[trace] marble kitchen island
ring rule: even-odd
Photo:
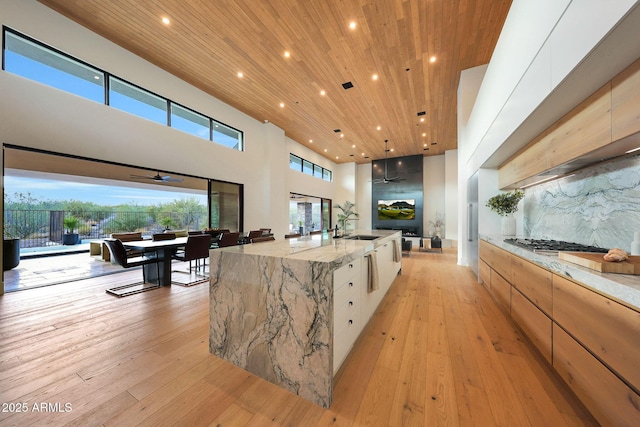
[[[333,377],[337,368],[391,284],[401,267],[400,232],[381,230],[357,230],[351,234],[375,236],[375,240],[335,239],[325,234],[302,238],[260,243],[210,250],[210,352],[236,365],[323,407],[328,407],[332,404]],[[378,289],[371,291],[368,278],[377,274]],[[369,273],[372,265],[376,270]]]

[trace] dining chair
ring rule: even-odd
[[[238,245],[238,241],[239,235],[241,233],[235,232],[231,233],[231,232],[227,233],[223,233],[220,238],[218,242],[218,247],[226,247]]]
[[[156,265],[156,277],[160,277],[160,273],[157,255],[155,257],[144,254],[138,257],[128,257],[126,249],[121,241],[117,239],[104,239],[104,242],[107,246],[111,254],[111,258],[112,262],[121,266],[126,269],[136,267],[154,264]],[[143,281],[124,285],[112,288],[106,290],[107,293],[120,297],[126,296],[154,289],[160,288],[160,284],[151,284],[147,283],[146,272],[143,266]]]
[[[250,242],[251,243],[256,243],[268,241],[273,241],[275,240],[274,236],[265,236],[261,237],[256,237],[251,239]]]
[[[193,231],[188,231],[188,236],[196,236],[203,235],[204,233],[204,232],[200,230],[197,230]]]
[[[254,238],[260,237],[264,234],[262,230],[254,230],[250,231],[247,237],[247,241],[248,239],[249,241]]]
[[[174,233],[156,233],[152,235],[152,240],[155,241],[159,241],[172,240],[176,239],[176,234]]]
[[[207,280],[209,278],[206,275],[197,273],[198,269],[200,268],[199,261],[203,259],[202,267],[203,273],[206,265],[206,260],[209,256],[209,252],[211,243],[211,237],[208,233],[201,235],[196,235],[188,236],[186,245],[183,251],[179,251],[172,255],[172,259],[178,260],[184,262],[189,261],[189,274],[191,273],[192,267],[192,261],[195,261],[196,266],[196,275],[201,277],[201,279],[186,283],[175,281],[171,282],[184,286],[190,286]],[[178,270],[174,270],[174,272],[185,273],[182,271]]]
[[[297,233],[292,233],[288,234],[285,234],[285,239],[294,238],[302,237],[301,236],[301,234]]]

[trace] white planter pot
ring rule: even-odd
[[[514,216],[510,214],[502,218],[501,227],[501,234],[505,236],[516,236],[516,220]]]

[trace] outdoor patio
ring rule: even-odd
[[[131,271],[132,269],[125,270],[121,266],[108,262],[102,261],[100,256],[89,256],[89,242],[69,247],[61,246],[57,247],[25,249],[21,250],[20,264],[16,268],[4,272],[4,278],[5,292],[10,292],[70,282],[88,278]],[[172,261],[172,270],[186,273],[176,278],[181,281],[194,280],[195,274],[189,272],[189,262]],[[205,272],[208,275],[208,266]]]

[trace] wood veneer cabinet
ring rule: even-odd
[[[640,131],[640,58],[612,80],[612,140],[616,141]]]
[[[519,257],[513,255],[511,264],[512,270],[512,285],[516,288],[545,313],[550,316],[552,312],[552,273],[549,271]]]
[[[553,319],[595,355],[634,387],[640,391],[640,313],[582,286],[559,275],[553,275],[553,292],[554,300]]]
[[[500,248],[485,241],[481,240],[479,245],[480,257],[482,259],[495,271],[501,275],[510,282],[511,280],[511,263],[512,255],[508,252]]]
[[[519,182],[560,165],[564,164],[581,156],[611,143],[611,82],[608,83],[589,97],[537,137],[523,149],[499,168],[499,188],[510,188]]]
[[[637,426],[640,419],[640,397],[569,335],[555,323],[553,329],[553,367],[590,411],[602,426]]]
[[[510,283],[500,275],[493,273],[491,276],[491,292],[494,296],[498,302],[500,302],[505,309],[509,312],[511,311],[512,297],[512,287]]]
[[[517,324],[519,325],[548,362],[552,364],[552,322],[549,317],[519,291],[514,287],[511,293],[511,315]]]
[[[514,321],[582,401],[602,425],[613,426],[637,425],[640,418],[640,312],[608,298],[584,286],[501,249],[485,241],[480,241],[480,258],[489,267],[490,290],[497,301],[508,309]],[[512,282],[508,282],[503,276],[496,273],[496,259],[504,262],[504,258],[496,248],[508,254]],[[507,303],[506,290],[510,290],[510,298]]]

